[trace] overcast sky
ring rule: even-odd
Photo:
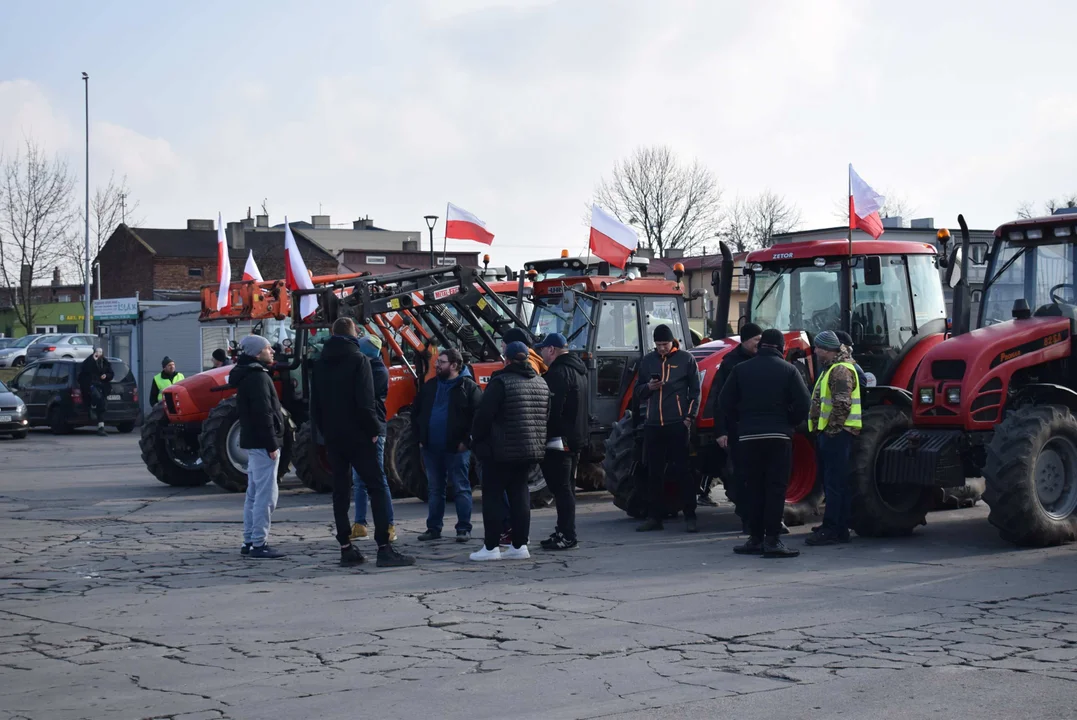
[[[320,210],[338,224],[369,214],[381,228],[424,229],[423,214],[444,215],[447,200],[474,212],[495,232],[494,260],[518,267],[523,259],[585,249],[588,230],[581,221],[596,182],[639,144],[668,144],[685,159],[697,158],[713,169],[729,199],[770,188],[800,206],[805,228],[835,225],[834,206],[846,192],[847,162],[876,188],[903,194],[921,215],[951,224],[962,211],[973,227],[992,228],[1012,217],[1017,204],[1077,192],[1077,82],[1073,81],[1076,5],[1071,2],[876,2],[809,0],[783,2],[524,0],[269,2],[70,2],[6,0],[0,9],[0,144],[10,154],[26,135],[70,158],[82,191],[83,71],[90,73],[91,185],[115,173],[125,175],[147,226],[180,227],[188,217],[237,219],[267,200],[272,222],[306,219]],[[483,249],[474,243],[450,243],[450,247]]]

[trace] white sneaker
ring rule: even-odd
[[[526,544],[518,548],[510,547],[506,550],[502,550],[500,554],[501,559],[508,560],[522,560],[529,559],[530,555]]]
[[[503,556],[499,547],[496,547],[492,550],[487,550],[484,544],[479,550],[470,554],[470,559],[473,561],[485,561],[500,560]]]

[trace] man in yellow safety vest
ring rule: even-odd
[[[160,401],[162,391],[173,384],[183,380],[184,376],[176,370],[176,366],[173,360],[166,355],[162,361],[162,371],[154,376],[150,393],[150,403],[151,407],[155,405]]]
[[[849,478],[849,460],[851,447],[862,426],[861,386],[849,348],[841,343],[834,331],[822,331],[814,339],[816,353],[824,367],[814,388],[809,416],[809,429],[816,437],[817,471],[823,480],[826,503],[823,522],[806,541],[807,545],[818,546],[849,542],[852,496]]]

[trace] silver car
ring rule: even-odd
[[[27,350],[30,345],[45,336],[40,334],[33,334],[17,339],[15,343],[11,346],[6,348],[0,349],[0,367],[19,367],[25,364],[25,359]]]
[[[92,355],[95,343],[99,343],[98,337],[94,335],[82,334],[65,334],[61,335],[47,335],[43,336],[29,346],[26,351],[26,364],[42,360],[67,359],[84,359]]]

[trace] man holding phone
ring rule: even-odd
[[[700,392],[698,368],[691,354],[677,347],[671,327],[663,324],[655,328],[653,335],[655,350],[645,356],[640,364],[639,381],[633,392],[646,412],[644,424],[644,457],[648,470],[649,517],[636,531],[645,532],[663,529],[665,513],[664,490],[667,473],[676,478],[682,499],[686,530],[691,533],[697,532],[695,509],[697,488],[688,466],[688,449],[691,426],[698,407]]]

